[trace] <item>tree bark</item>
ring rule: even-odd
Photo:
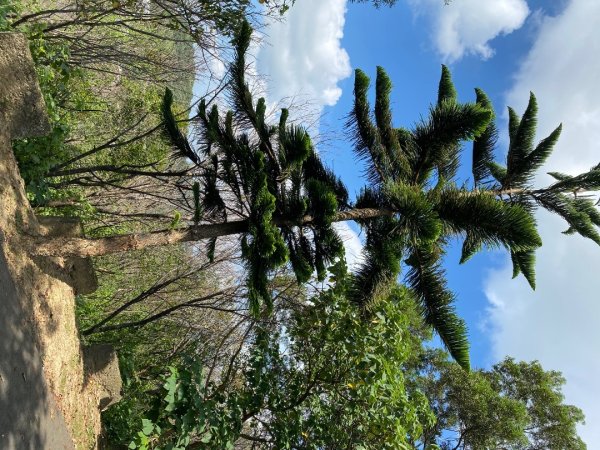
[[[203,224],[175,230],[162,230],[146,233],[136,233],[93,239],[64,237],[52,238],[38,236],[29,238],[29,247],[32,254],[40,256],[73,256],[82,257],[99,256],[185,242],[193,242],[211,238],[240,234],[248,231],[248,219],[214,224]],[[337,212],[332,222],[356,220],[363,220],[376,217],[391,216],[396,212],[388,209],[363,208]],[[293,221],[283,218],[274,218],[273,222],[278,226],[303,226],[310,225],[314,219],[310,216],[306,216],[299,222]]]

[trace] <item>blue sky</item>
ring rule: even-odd
[[[504,159],[507,104],[523,112],[531,89],[537,94],[540,108],[538,138],[543,138],[562,121],[564,125],[563,135],[545,169],[574,173],[582,172],[600,160],[600,58],[600,3],[596,0],[455,0],[447,7],[442,0],[398,0],[396,7],[376,9],[369,4],[347,4],[345,0],[297,0],[284,22],[272,24],[264,30],[263,42],[255,48],[258,78],[275,112],[281,98],[305,105],[298,117],[311,111],[324,138],[318,149],[355,193],[363,184],[360,168],[343,133],[343,122],[352,104],[353,69],[360,68],[374,78],[377,64],[385,67],[394,85],[392,104],[396,125],[412,125],[436,98],[441,63],[449,65],[461,100],[474,100],[474,87],[483,88],[493,101],[499,120],[500,137],[498,160]],[[482,253],[460,267],[456,248],[448,253],[446,266],[450,284],[458,296],[457,309],[469,326],[473,365],[488,366],[508,355],[524,360],[540,360],[546,369],[561,370],[567,379],[566,400],[584,409],[588,423],[580,431],[590,449],[600,448],[600,365],[599,351],[600,339],[600,248],[581,238],[560,235],[566,227],[560,220],[545,213],[537,217],[544,244],[538,255],[538,289],[533,293],[522,278],[511,280],[511,268],[506,254],[499,252]],[[341,230],[354,257],[360,253],[360,240],[351,226]],[[548,183],[543,175],[537,182]]]

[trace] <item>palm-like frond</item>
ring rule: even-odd
[[[513,279],[520,274],[518,273],[523,273],[523,274],[533,290],[535,290],[536,286],[535,277],[535,254],[533,250],[528,251],[511,252],[511,258],[513,265]]]
[[[439,249],[421,247],[413,250],[406,262],[410,267],[407,277],[407,281],[420,303],[424,319],[438,334],[451,355],[464,369],[469,370],[470,366],[468,337],[465,322],[456,315],[453,304],[455,299],[453,293],[446,287],[445,274],[439,263]]]
[[[510,177],[523,171],[525,160],[533,148],[533,141],[535,137],[535,133],[537,122],[537,101],[533,93],[531,93],[527,108],[517,127],[516,131],[510,133],[510,144],[507,159],[507,169]]]
[[[432,169],[437,167],[440,172],[448,179],[454,175],[458,160],[459,144],[465,140],[471,140],[481,135],[486,129],[492,116],[492,112],[476,104],[460,104],[452,100],[446,100],[431,108],[428,119],[417,125],[414,131],[414,141],[419,151],[418,160],[413,175],[413,180],[419,184],[423,183],[428,179]]]
[[[473,256],[480,251],[485,243],[485,241],[475,233],[468,231],[467,230],[465,239],[463,243],[460,264],[463,264],[469,260]]]
[[[456,233],[471,233],[471,240],[476,239],[491,247],[502,245],[515,251],[527,251],[541,246],[541,239],[537,232],[535,220],[531,213],[519,205],[508,203],[496,198],[485,191],[479,191],[475,192],[452,188],[448,188],[441,193],[439,203],[435,206],[440,218]]]
[[[512,107],[508,107],[509,121],[508,128],[509,134],[509,138],[511,142],[515,140],[521,122],[521,118]]]
[[[527,155],[525,165],[527,168],[526,176],[528,181],[535,175],[535,171],[541,167],[552,152],[557,141],[560,136],[562,129],[562,124],[560,124],[549,136],[543,139],[531,153]]]
[[[399,213],[401,222],[405,229],[410,235],[413,241],[424,243],[434,242],[439,238],[442,231],[442,224],[434,207],[422,190],[416,186],[412,186],[399,182],[389,182],[384,185],[382,192],[388,206]]]
[[[510,143],[507,158],[507,172],[502,184],[503,188],[525,187],[534,175],[536,169],[540,167],[550,154],[557,139],[560,134],[560,127],[555,130],[549,137],[542,141],[535,150],[533,149],[537,120],[538,105],[535,95],[531,93],[528,105],[521,120],[513,110],[509,108],[509,131]]]
[[[234,37],[233,42],[235,53],[233,61],[230,67],[230,75],[231,99],[233,104],[237,122],[243,125],[249,122],[256,123],[256,113],[254,109],[252,94],[246,81],[245,76],[247,68],[246,65],[246,53],[250,44],[252,29],[247,21],[242,21],[242,25]]]
[[[346,187],[340,178],[329,168],[325,166],[320,158],[313,148],[311,147],[308,156],[304,162],[302,175],[305,183],[312,179],[318,180],[322,183],[335,194],[338,205],[342,208],[346,208],[349,204],[349,195]]]
[[[504,182],[507,176],[507,168],[495,162],[489,162],[487,165],[488,168],[490,173],[493,177],[495,179],[502,185]]]
[[[452,80],[451,73],[447,66],[442,65],[442,72],[441,77],[438,88],[438,95],[437,104],[439,105],[446,101],[456,101],[457,97],[457,93]]]
[[[596,168],[592,168],[591,170],[582,174],[575,176],[571,176],[554,173],[556,172],[551,173],[555,178],[559,178],[562,175],[562,179],[550,186],[549,190],[556,192],[569,192],[567,191],[575,192],[581,190],[588,190],[592,191],[596,190],[600,190],[600,169]]]
[[[369,221],[365,224],[367,231],[367,240],[363,250],[365,262],[359,268],[354,276],[353,285],[350,291],[350,299],[364,310],[368,310],[370,306],[385,296],[391,283],[395,283],[400,270],[400,263],[405,245],[405,237],[399,229],[400,224],[396,218],[388,217],[381,217]]]
[[[355,72],[354,97],[354,103],[353,108],[348,118],[347,127],[354,142],[354,147],[356,155],[366,163],[366,175],[368,179],[373,185],[382,182],[385,178],[385,166],[387,163],[380,136],[378,131],[371,118],[370,106],[367,97],[370,81],[367,75],[358,68]]]
[[[493,154],[498,137],[498,132],[495,123],[495,114],[491,102],[485,93],[480,89],[476,89],[477,100],[477,104],[490,111],[492,115],[489,123],[485,130],[473,142],[472,170],[474,178],[475,185],[477,185],[486,178],[491,175],[490,168],[490,164],[493,163]]]
[[[200,164],[200,160],[192,148],[189,142],[180,129],[172,111],[173,99],[173,92],[168,88],[166,87],[161,106],[161,111],[163,119],[165,133],[175,150],[177,156],[188,158],[195,164]]]
[[[397,180],[406,180],[410,170],[409,164],[405,150],[401,147],[397,131],[393,128],[390,104],[390,96],[392,85],[388,75],[382,67],[377,66],[376,91],[376,98],[374,110],[378,133],[381,141],[383,155],[381,164],[387,178]]]
[[[389,97],[392,89],[392,84],[387,74],[381,66],[377,66],[377,71],[376,86],[375,117],[378,130],[381,136],[382,143],[388,148],[399,148],[399,143],[395,131],[392,124],[392,116]]]
[[[205,218],[224,220],[226,217],[226,209],[224,200],[222,199],[220,191],[218,187],[218,182],[219,178],[218,173],[219,162],[217,157],[213,155],[211,158],[211,164],[205,168],[202,179],[203,183],[203,192],[201,209]]]
[[[559,215],[568,223],[570,228],[568,231],[574,231],[585,237],[590,239],[600,245],[600,234],[595,227],[600,226],[600,217],[594,205],[590,200],[574,198],[569,197],[565,194],[553,192],[551,190],[536,196],[536,200],[546,209]]]

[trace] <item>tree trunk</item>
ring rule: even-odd
[[[31,237],[29,244],[31,253],[40,256],[76,256],[81,257],[98,256],[185,242],[193,242],[206,239],[243,233],[248,231],[248,220],[243,220],[212,224],[204,224],[176,230],[163,230],[146,233],[135,233],[94,239],[61,237],[56,238],[40,237]],[[366,219],[393,215],[394,211],[387,209],[364,208],[338,212],[332,221],[336,222]],[[312,216],[305,216],[300,223],[281,218],[274,218],[274,223],[279,226],[310,225],[313,221]]]

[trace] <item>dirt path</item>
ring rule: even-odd
[[[5,450],[22,449],[73,449],[74,445],[62,415],[44,379],[40,344],[33,333],[31,324],[26,318],[31,315],[25,312],[19,298],[2,249],[0,255],[0,448]],[[0,233],[0,241],[4,240]]]
[[[100,429],[100,415],[98,409],[99,389],[94,377],[89,378],[85,375],[80,342],[75,321],[75,297],[71,286],[51,276],[65,272],[64,261],[57,259],[31,259],[24,248],[29,234],[41,234],[43,231],[30,208],[11,147],[11,138],[44,134],[49,129],[26,40],[22,36],[11,33],[0,33],[0,450],[51,450],[76,449],[87,450],[95,448]]]

